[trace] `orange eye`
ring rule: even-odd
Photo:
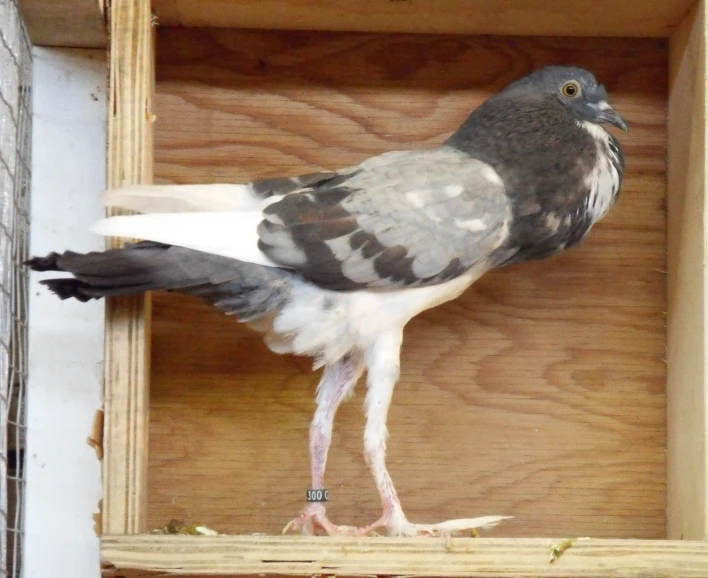
[[[580,95],[581,89],[578,83],[574,81],[571,81],[566,83],[562,86],[561,91],[563,95],[569,98],[575,98]]]

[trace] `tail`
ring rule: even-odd
[[[72,277],[47,279],[40,282],[62,299],[74,298],[83,302],[108,296],[133,295],[151,291],[171,291],[194,295],[228,314],[237,316],[241,321],[250,321],[267,314],[280,306],[288,298],[293,278],[292,273],[282,269],[264,266],[180,247],[146,241],[106,251],[81,254],[68,251],[62,254],[51,253],[45,257],[35,257],[25,263],[34,271],[55,271],[71,273]]]

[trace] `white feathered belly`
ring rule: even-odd
[[[309,283],[301,281],[296,282],[288,301],[266,326],[258,322],[249,325],[254,329],[264,332],[267,345],[275,353],[289,353],[314,357],[316,367],[334,362],[353,350],[364,351],[373,346],[378,336],[392,329],[402,329],[411,318],[425,310],[456,298],[487,270],[482,263],[458,278],[435,286],[389,291],[362,291],[340,292],[321,289]]]

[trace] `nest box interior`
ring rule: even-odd
[[[342,167],[388,150],[431,147],[443,141],[476,106],[518,77],[550,63],[588,67],[608,89],[611,104],[629,121],[630,132],[619,134],[627,165],[620,201],[580,247],[556,257],[489,273],[457,300],[415,317],[405,332],[401,373],[389,417],[388,464],[410,521],[429,522],[491,514],[515,516],[485,536],[577,535],[604,538],[662,538],[666,537],[667,448],[667,114],[670,50],[667,39],[496,36],[158,27],[156,39],[154,180],[160,183],[240,182]],[[204,523],[227,534],[276,533],[303,507],[310,477],[307,437],[319,375],[311,372],[310,359],[276,356],[266,349],[257,334],[192,298],[158,294],[153,296],[149,414],[148,528],[160,527],[171,518]],[[378,517],[381,506],[362,454],[364,381],[353,399],[338,411],[326,479],[331,498],[327,509],[335,523],[368,524]]]

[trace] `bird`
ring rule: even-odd
[[[404,327],[416,315],[458,297],[486,272],[526,261],[544,259],[578,245],[607,213],[619,197],[625,165],[622,149],[606,125],[628,130],[627,122],[609,105],[607,91],[589,70],[572,66],[545,66],[512,82],[471,111],[459,127],[440,144],[425,149],[388,151],[352,166],[295,176],[256,180],[247,184],[133,185],[106,191],[104,204],[138,213],[104,218],[91,229],[102,236],[138,239],[119,248],[84,254],[67,251],[27,260],[31,270],[69,273],[40,281],[61,299],[87,300],[152,291],[178,292],[198,297],[260,333],[272,352],[312,357],[314,370],[322,369],[309,431],[311,486],[315,496],[283,530],[310,535],[359,536],[381,533],[400,536],[447,536],[493,526],[510,516],[494,515],[417,524],[408,520],[386,466],[387,416],[399,374]],[[336,411],[366,371],[364,456],[380,497],[383,515],[367,526],[337,525],[328,518],[324,499],[326,465]]]

